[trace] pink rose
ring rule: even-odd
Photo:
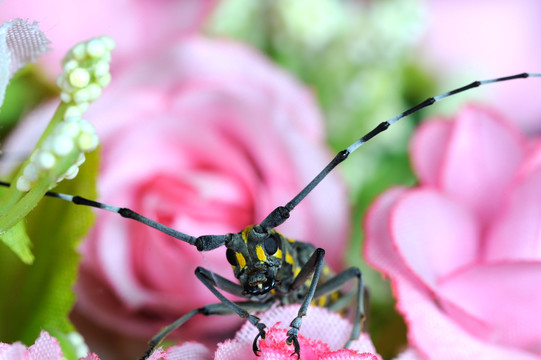
[[[478,107],[471,106],[464,109],[453,122],[439,120],[425,123],[416,132],[411,149],[413,166],[419,178],[419,186],[410,189],[396,188],[387,191],[372,205],[365,219],[366,237],[365,250],[368,261],[391,279],[398,305],[408,324],[410,342],[428,359],[537,360],[541,352],[540,292],[537,284],[541,284],[541,244],[539,234],[541,215],[541,150],[539,143],[525,137],[513,126],[491,111]]]
[[[326,146],[321,115],[312,95],[296,81],[253,50],[232,42],[191,37],[127,66],[115,77],[110,89],[97,103],[92,105],[86,117],[95,124],[102,143],[102,160],[99,182],[100,200],[106,203],[127,207],[190,235],[219,234],[239,231],[248,225],[258,223],[275,207],[284,204],[300,191],[330,160],[331,154]],[[231,268],[225,258],[225,247],[201,254],[194,247],[131,220],[122,219],[116,214],[100,211],[94,229],[82,248],[84,258],[78,285],[79,313],[116,332],[149,340],[159,329],[195,308],[218,301],[194,275],[195,268],[200,265],[233,280]],[[326,249],[326,259],[336,270],[340,265],[349,229],[349,214],[344,188],[337,174],[332,174],[292,212],[291,218],[279,229],[288,236]],[[222,336],[241,320],[236,316],[210,317],[197,316],[182,327],[181,334],[190,339],[211,341],[218,333]]]
[[[167,354],[171,356],[175,355],[177,359],[220,360],[251,359],[256,360],[290,360],[295,347],[286,344],[288,325],[296,317],[299,308],[299,305],[276,307],[260,315],[261,321],[267,325],[266,338],[257,340],[261,356],[255,356],[252,349],[253,341],[257,334],[257,330],[251,323],[246,322],[233,339],[220,343],[214,354],[201,344],[190,342],[167,349]],[[302,360],[382,360],[376,353],[368,334],[362,334],[358,340],[352,342],[348,349],[342,348],[350,336],[352,325],[339,315],[322,308],[311,306],[303,320],[299,336],[300,352]]]
[[[77,43],[96,36],[107,35],[113,37],[117,44],[114,56],[115,60],[113,67],[120,67],[132,57],[136,57],[181,36],[199,29],[203,21],[214,5],[215,0],[163,0],[159,1],[147,0],[104,0],[82,1],[58,0],[43,1],[37,0],[4,0],[2,4],[2,19],[29,18],[38,22],[40,27],[47,35],[54,50],[44,55],[40,61],[54,77],[60,70],[60,62],[67,50]]]
[[[424,44],[426,51],[422,55],[424,61],[436,66],[435,72],[438,78],[446,80],[444,88],[458,86],[456,82],[457,77],[489,78],[523,72],[538,71],[541,60],[541,45],[538,40],[538,35],[541,31],[541,2],[529,0],[508,1],[504,0],[476,0],[462,1],[432,0],[428,2],[426,40]],[[496,86],[475,96],[491,97],[493,105],[525,130],[541,131],[540,119],[541,111],[537,103],[539,88],[538,82],[529,80],[522,82],[513,82]]]

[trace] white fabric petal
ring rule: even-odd
[[[3,102],[6,88],[12,75],[26,64],[34,61],[48,49],[49,40],[45,36],[39,29],[36,22],[30,23],[22,19],[14,19],[0,24],[0,106]]]

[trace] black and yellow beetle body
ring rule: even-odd
[[[274,229],[269,230],[269,236],[262,240],[258,237],[250,236],[253,226],[249,226],[239,233],[230,235],[230,239],[226,244],[226,258],[232,266],[234,274],[243,288],[243,295],[248,298],[253,297],[259,300],[264,300],[270,297],[274,297],[283,305],[298,303],[302,300],[311,283],[311,279],[307,280],[301,287],[292,292],[291,287],[295,279],[316,249],[312,244],[288,238]],[[318,282],[322,283],[330,279],[334,274],[324,262]],[[330,303],[319,301],[318,306]],[[333,293],[335,298],[339,293]]]
[[[234,274],[242,286],[247,297],[253,295],[265,298],[269,296],[282,296],[289,295],[289,288],[293,280],[315,249],[311,244],[299,242],[287,238],[277,231],[273,229],[269,231],[269,236],[262,240],[258,237],[250,236],[253,226],[249,226],[238,234],[231,234],[231,238],[226,244],[226,258],[232,266]],[[292,301],[284,300],[283,303],[291,303]]]
[[[240,232],[223,235],[211,235],[185,239],[202,251],[208,251],[222,246],[226,246],[226,258],[231,265],[238,284],[202,267],[196,268],[195,275],[216,297],[221,302],[204,306],[188,313],[164,329],[152,339],[146,353],[140,360],[147,359],[159,343],[171,332],[199,313],[206,316],[236,314],[252,323],[259,331],[253,343],[254,354],[259,355],[258,338],[265,338],[265,325],[252,313],[265,311],[277,302],[282,305],[293,304],[301,304],[296,318],[291,321],[286,342],[294,346],[294,352],[300,359],[300,348],[298,340],[298,332],[309,305],[316,299],[318,305],[324,305],[335,311],[341,311],[355,301],[356,307],[351,335],[345,346],[357,339],[360,333],[364,316],[362,274],[356,266],[334,275],[324,261],[325,251],[308,243],[294,240],[286,237],[274,229],[276,221],[284,221],[288,216],[289,211],[280,206],[260,224],[247,227]],[[339,296],[339,292],[343,285],[350,280],[357,280],[357,285],[348,296]],[[222,291],[248,300],[245,301],[233,301],[224,296]],[[273,226],[269,228],[264,225],[269,218]]]
[[[198,313],[206,315],[221,314],[233,311],[242,317],[247,319],[259,329],[259,334],[255,339],[253,345],[254,352],[258,354],[257,339],[265,336],[265,327],[256,316],[250,314],[244,309],[262,311],[277,303],[284,305],[301,303],[297,317],[291,322],[287,342],[294,345],[294,353],[300,357],[300,350],[297,338],[302,319],[306,313],[309,304],[316,300],[314,304],[329,307],[338,304],[334,310],[341,310],[355,299],[357,303],[353,329],[348,343],[358,338],[364,316],[362,297],[363,297],[363,286],[361,273],[358,268],[353,267],[335,275],[324,262],[324,250],[309,243],[294,240],[286,237],[273,228],[266,229],[259,225],[245,227],[241,232],[224,235],[223,241],[226,248],[226,258],[231,265],[238,284],[233,283],[203,268],[196,269],[196,275],[217,297],[222,303],[201,308],[184,317],[182,323]],[[357,286],[353,292],[353,297],[341,298],[339,290],[346,282],[357,278]],[[217,289],[223,290],[229,293],[247,298],[248,302],[236,303],[224,297]],[[346,300],[339,304],[338,299]],[[229,309],[224,309],[221,305],[225,305]]]

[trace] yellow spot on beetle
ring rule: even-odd
[[[241,268],[244,268],[246,265],[246,261],[244,257],[241,253],[235,252],[238,263]]]
[[[282,258],[282,253],[281,249],[278,249],[274,255],[273,253],[273,256],[278,258]]]
[[[330,268],[328,266],[324,266],[323,270],[323,274],[325,275],[329,275],[330,273]]]
[[[253,226],[254,225],[252,225],[243,229],[242,234],[241,236],[246,244],[248,240],[248,235],[251,230],[252,230]]]
[[[264,251],[260,245],[259,245],[257,246],[256,247],[256,252],[257,258],[261,261],[265,261],[267,259]]]
[[[286,253],[286,262],[293,265],[294,261],[292,256],[288,253]]]

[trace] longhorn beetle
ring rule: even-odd
[[[541,73],[522,73],[509,76],[474,82],[428,99],[392,118],[381,123],[345,149],[337,153],[327,166],[287,204],[275,208],[261,223],[248,226],[239,232],[222,235],[207,235],[194,237],[168,227],[126,208],[121,208],[76,196],[51,192],[47,192],[47,196],[54,197],[80,205],[89,206],[117,213],[123,217],[135,220],[196,247],[198,251],[209,251],[225,245],[227,261],[232,265],[234,273],[240,284],[236,284],[202,267],[195,269],[195,276],[217,297],[220,302],[193,310],[162,330],[150,341],[148,349],[141,359],[145,360],[167,335],[197,314],[214,315],[236,314],[252,323],[259,330],[253,342],[253,352],[259,355],[258,338],[265,338],[266,325],[248,311],[264,311],[277,301],[282,304],[301,303],[297,316],[291,321],[286,342],[294,345],[294,353],[300,359],[300,348],[298,340],[298,334],[302,321],[312,300],[337,292],[349,280],[357,279],[357,286],[353,294],[356,304],[354,323],[350,337],[345,346],[358,338],[364,317],[362,276],[358,267],[352,267],[335,275],[330,274],[327,270],[324,260],[325,251],[310,244],[290,239],[273,229],[287,220],[292,210],[339,164],[362,145],[401,119],[450,96],[487,84],[529,77],[541,77]],[[342,297],[330,302],[332,309],[339,310],[345,308],[351,299],[347,297]],[[248,301],[234,302],[226,298],[219,290],[241,297],[245,297]],[[0,185],[9,186],[8,182],[0,182]]]

